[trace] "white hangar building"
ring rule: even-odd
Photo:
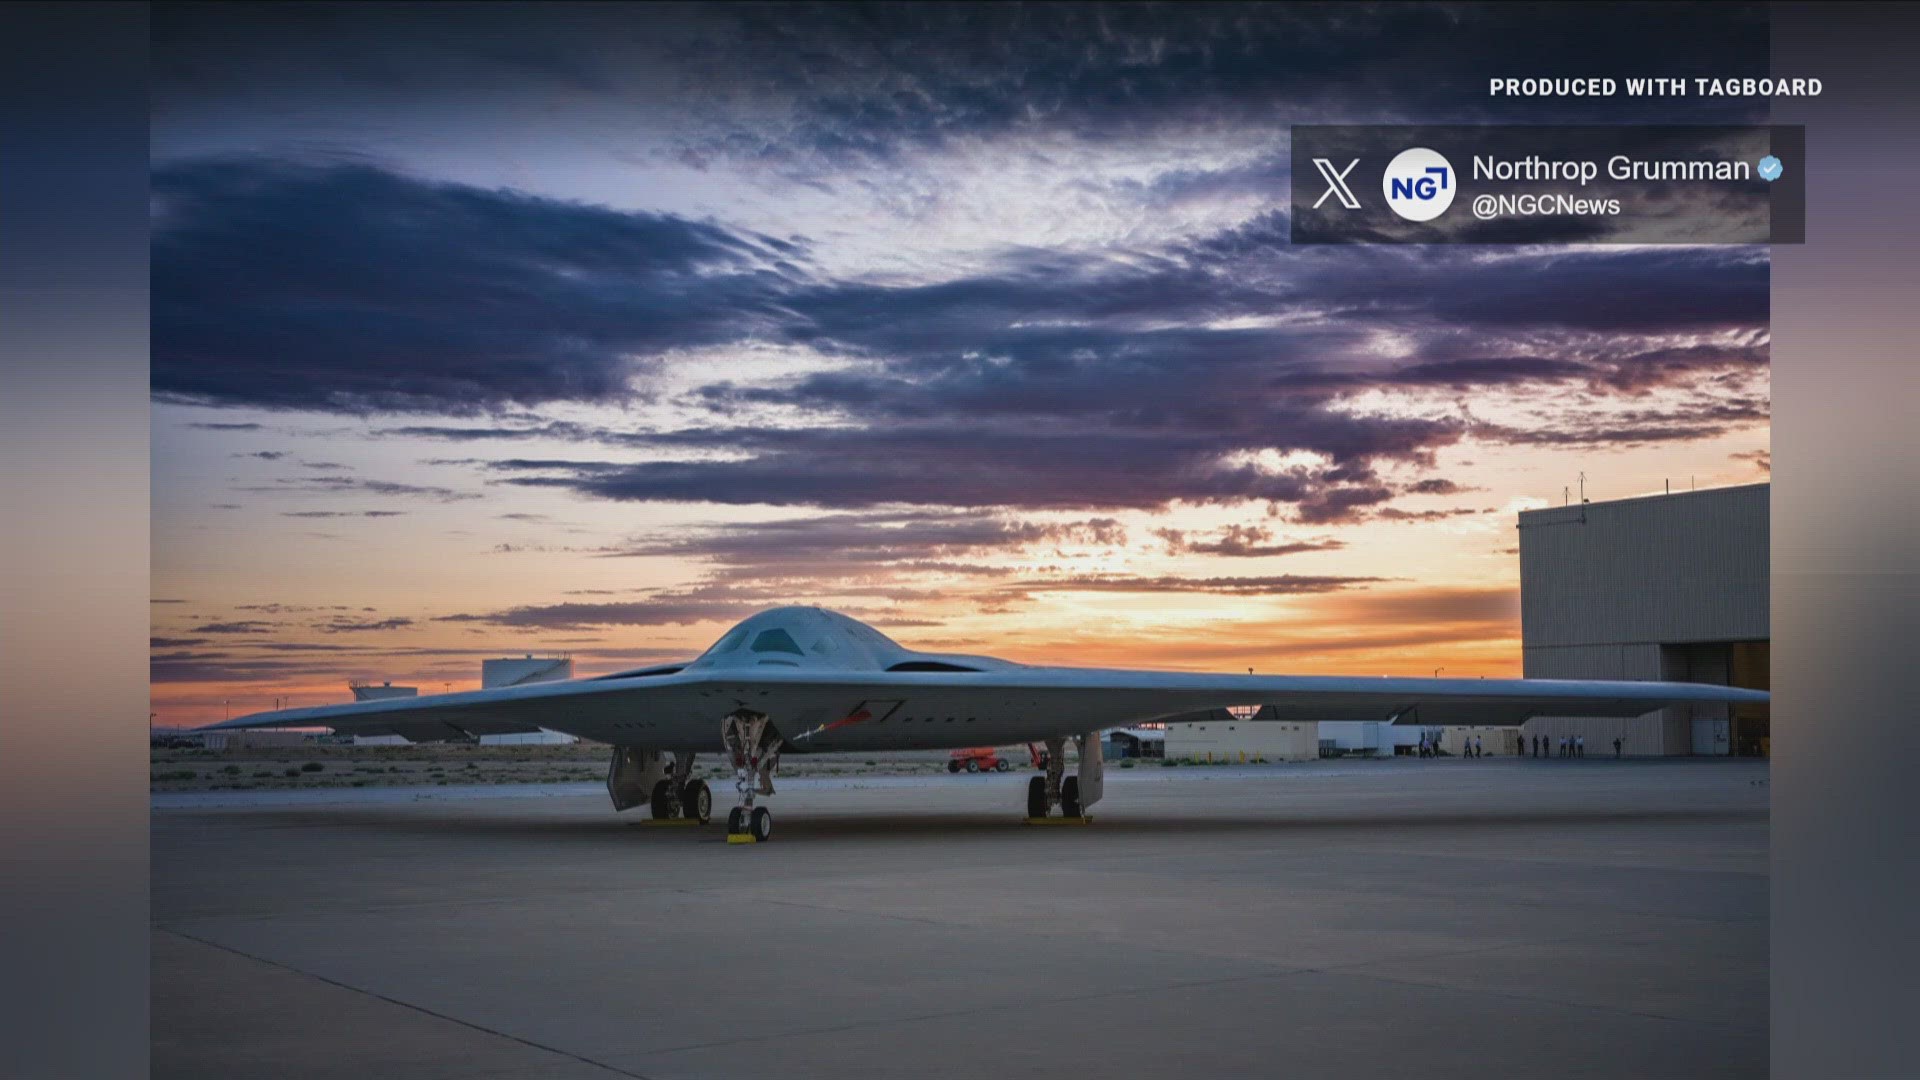
[[[1519,514],[1524,676],[1531,678],[1674,680],[1767,689],[1769,666],[1769,484],[1758,484],[1548,508]],[[1613,738],[1622,738],[1626,755],[1767,755],[1770,744],[1770,706],[1714,704],[1673,707],[1636,719],[1536,718],[1523,727],[1525,736],[1583,735],[1588,757],[1611,756]]]

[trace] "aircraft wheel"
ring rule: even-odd
[[[751,834],[757,842],[764,842],[770,839],[772,831],[772,817],[769,809],[763,806],[753,809],[749,822]]]
[[[975,760],[969,760],[966,764],[965,768],[968,773],[978,773],[980,769],[979,763]]]
[[[736,806],[729,811],[727,830],[730,835],[745,834],[747,813],[744,807]]]
[[[697,778],[691,780],[681,789],[679,802],[683,816],[696,820],[704,825],[711,817],[711,792],[705,781]]]
[[[1003,759],[997,761],[994,768],[996,772],[1007,772],[1010,767],[1008,762]]]
[[[1027,803],[1028,816],[1034,818],[1042,818],[1046,816],[1048,811],[1046,796],[1046,781],[1044,776],[1036,775],[1030,779]]]
[[[675,817],[679,808],[670,779],[662,779],[656,783],[651,794],[651,814],[656,821]]]
[[[1082,816],[1082,809],[1080,803],[1078,777],[1067,777],[1062,781],[1061,792],[1061,811],[1063,817],[1073,818]]]

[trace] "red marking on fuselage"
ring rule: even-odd
[[[820,732],[829,731],[839,727],[872,719],[872,715],[867,709],[860,709],[846,717],[817,729]]]

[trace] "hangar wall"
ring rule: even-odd
[[[1765,679],[1765,650],[1769,639],[1769,484],[1759,484],[1524,511],[1519,520],[1524,671],[1528,678],[1656,679],[1740,684]],[[1612,738],[1623,738],[1627,755],[1721,753],[1735,750],[1733,716],[1724,704],[1672,708],[1637,719],[1539,718],[1525,725],[1528,736],[1584,735],[1589,756],[1610,752]],[[1747,717],[1749,730],[1766,732],[1766,718]],[[1732,656],[1754,657],[1763,659],[1735,664]]]
[[[1319,757],[1318,724],[1258,719],[1189,723],[1168,723],[1165,734],[1165,758],[1179,760],[1239,762],[1260,759],[1270,762],[1315,760]]]

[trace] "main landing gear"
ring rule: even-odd
[[[755,805],[756,796],[771,796],[774,792],[772,777],[778,765],[782,740],[764,714],[742,709],[723,718],[722,737],[735,771],[735,787],[740,801],[728,814],[728,843],[766,842],[772,836],[772,816],[768,808]]]
[[[695,755],[689,751],[675,752],[671,775],[656,782],[650,796],[651,813],[654,820],[687,820],[704,825],[711,817],[712,798],[710,790],[704,780],[690,776]]]
[[[1032,776],[1028,787],[1026,820],[1030,824],[1084,824],[1091,820],[1085,812],[1103,795],[1103,761],[1098,738],[1096,734],[1074,736],[1079,756],[1077,776],[1065,777],[1065,737],[1047,738],[1043,775]],[[1056,805],[1061,812],[1058,818],[1048,816]]]
[[[670,766],[665,752],[628,746],[614,748],[606,785],[615,810],[622,811],[644,804],[649,806],[652,824],[704,824],[711,816],[712,796],[705,782],[692,776],[694,753],[690,751],[675,751]]]

